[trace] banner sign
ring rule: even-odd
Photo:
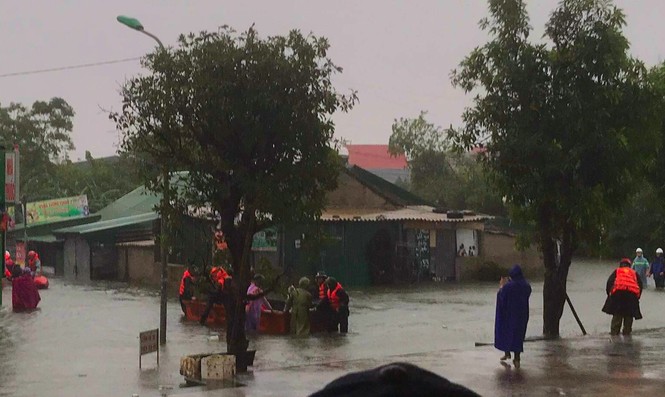
[[[16,250],[15,254],[14,263],[19,265],[22,267],[25,265],[26,261],[25,242],[21,242],[17,241],[16,244]]]
[[[27,220],[29,225],[57,220],[63,220],[67,218],[81,216],[89,216],[88,200],[86,195],[50,200],[31,202],[27,204]]]
[[[17,152],[7,152],[5,156],[5,203],[18,203],[20,199],[19,198],[18,186],[17,163]]]
[[[159,334],[159,329],[147,330],[149,331],[140,332],[139,337],[139,368],[141,368],[141,359],[142,355],[147,354],[154,352],[157,352],[157,364],[159,367],[159,350],[158,346]]]

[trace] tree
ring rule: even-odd
[[[483,158],[492,171],[498,189],[515,211],[515,215],[534,224],[536,232],[533,238],[542,251],[545,271],[544,290],[543,334],[557,338],[566,295],[566,282],[573,254],[579,242],[597,238],[599,229],[606,221],[613,210],[620,210],[632,188],[632,177],[641,174],[653,150],[660,125],[660,104],[642,64],[628,55],[629,44],[621,32],[625,22],[623,13],[606,0],[562,0],[546,24],[545,43],[534,44],[529,41],[530,28],[524,0],[489,0],[490,17],[481,21],[481,27],[492,36],[488,43],[473,50],[453,73],[452,80],[455,85],[475,94],[472,105],[463,114],[464,127],[450,132],[455,144],[465,148],[486,141],[487,153]],[[557,255],[557,241],[561,244],[560,260]]]
[[[66,160],[55,167],[53,182],[56,186],[52,197],[63,197],[87,194],[89,207],[92,213],[96,212],[110,204],[125,194],[139,186],[141,182],[134,163],[126,154],[98,159],[93,158],[90,152],[86,150],[85,161],[76,163]]]
[[[64,99],[55,97],[47,101],[35,101],[30,108],[18,103],[11,103],[6,107],[0,106],[0,140],[11,149],[11,145],[15,144],[19,146],[21,155],[20,162],[20,191],[28,195],[31,201],[53,197],[53,193],[57,188],[54,178],[56,165],[67,157],[68,151],[73,150],[74,146],[70,135],[72,131],[74,112],[72,108]]]
[[[287,35],[261,38],[253,27],[240,35],[225,26],[216,32],[205,32],[180,37],[176,48],[149,54],[142,63],[151,73],[128,81],[122,90],[123,110],[111,116],[123,134],[122,148],[153,169],[180,171],[186,185],[173,200],[181,203],[180,208],[209,206],[214,212],[228,243],[234,275],[236,313],[227,329],[227,350],[232,353],[245,351],[248,343],[244,331],[244,309],[242,296],[249,283],[250,271],[249,261],[252,238],[256,232],[272,225],[309,221],[318,217],[323,207],[326,192],[334,188],[341,163],[333,147],[334,124],[331,117],[335,111],[348,111],[355,101],[355,92],[346,97],[338,94],[332,84],[331,77],[342,70],[327,57],[329,46],[327,39],[292,31]],[[160,180],[153,175],[144,177],[148,187],[157,192],[161,191]],[[163,205],[160,212],[167,212],[167,206]]]
[[[495,215],[505,215],[505,211],[501,198],[489,186],[488,174],[484,171],[473,154],[454,151],[443,129],[425,120],[426,112],[421,112],[418,118],[412,119],[401,118],[393,123],[389,146],[390,154],[397,155],[404,153],[407,157],[412,179],[407,186],[412,192],[438,206],[453,209],[470,209]]]

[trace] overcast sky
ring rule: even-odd
[[[487,38],[478,28],[478,20],[486,15],[486,0],[423,0],[411,1],[373,0],[227,1],[217,0],[179,1],[153,0],[120,0],[18,1],[0,0],[0,74],[137,57],[153,49],[155,44],[152,40],[117,23],[115,17],[121,14],[137,17],[148,30],[160,37],[165,45],[173,45],[180,33],[214,30],[225,23],[240,31],[255,23],[261,35],[284,34],[294,28],[329,38],[331,45],[330,57],[345,70],[336,80],[338,90],[357,89],[360,102],[350,113],[336,115],[337,135],[354,143],[387,143],[393,120],[400,117],[416,117],[421,109],[429,111],[429,120],[443,126],[459,124],[461,111],[470,101],[461,91],[452,87],[448,75],[472,48],[484,42]],[[133,61],[91,68],[50,73],[0,78],[0,103],[5,106],[12,102],[30,103],[55,96],[63,97],[76,111],[73,136],[76,147],[72,159],[82,158],[86,149],[96,157],[114,154],[119,138],[113,124],[108,120],[107,110],[119,110],[120,98],[117,88],[128,78],[141,72],[139,61]],[[617,4],[626,11],[628,24],[625,32],[632,45],[632,53],[650,65],[660,62],[665,49],[665,26],[662,22],[665,11],[665,0],[617,0]],[[532,23],[538,35],[542,34],[542,26],[558,0],[531,0],[528,5]]]

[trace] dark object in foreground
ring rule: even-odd
[[[349,397],[356,396],[360,397],[415,396],[462,397],[478,397],[479,395],[463,386],[453,383],[438,375],[408,363],[393,363],[368,370],[344,375],[325,386],[325,388],[311,395],[310,397],[339,397],[344,396]]]

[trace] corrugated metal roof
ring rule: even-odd
[[[66,234],[70,233],[75,234],[86,234],[124,227],[139,225],[144,223],[148,226],[147,224],[159,218],[157,213],[152,212],[144,214],[130,216],[114,219],[107,221],[100,221],[95,223],[67,228],[57,230],[53,233],[60,234]]]
[[[143,241],[139,241],[127,242],[117,243],[116,246],[121,247],[152,247],[156,244],[154,240],[141,240]]]
[[[142,186],[123,196],[98,212],[102,221],[106,221],[121,218],[149,213],[153,213],[155,206],[159,203],[161,196],[148,191],[144,186]]]
[[[370,211],[366,209],[359,209],[357,210],[351,209],[329,210],[322,213],[321,220],[326,221],[402,221],[407,220],[433,222],[478,222],[493,218],[492,216],[481,214],[465,215],[461,218],[456,219],[450,218],[444,213],[437,213],[433,212],[434,207],[426,206],[408,206],[397,210],[374,211]]]

